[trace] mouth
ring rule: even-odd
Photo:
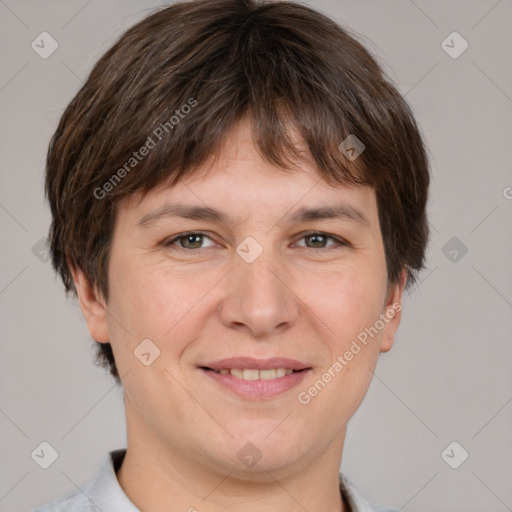
[[[237,395],[242,398],[256,400],[273,397],[290,390],[301,382],[312,367],[295,360],[276,358],[261,360],[243,357],[226,359],[199,366],[198,369],[219,385],[222,390],[226,390]]]
[[[211,371],[223,375],[231,375],[238,379],[247,381],[266,380],[274,380],[277,378],[281,378],[294,373],[306,371],[307,369],[296,370],[280,368],[261,370],[249,368],[225,368],[218,370],[206,367],[199,367],[206,371]]]

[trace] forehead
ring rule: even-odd
[[[162,183],[143,196],[138,192],[125,199],[119,206],[121,215],[130,217],[131,223],[144,224],[153,214],[166,209],[183,212],[185,206],[195,206],[197,217],[224,223],[228,221],[237,224],[249,217],[262,217],[281,218],[287,215],[296,221],[313,219],[316,213],[307,214],[310,209],[331,208],[330,217],[336,211],[341,217],[358,219],[361,224],[372,224],[376,214],[376,202],[374,190],[370,187],[328,183],[324,177],[314,166],[299,161],[291,170],[284,170],[273,165],[261,157],[254,143],[249,122],[245,120],[238,123],[215,154],[191,174],[182,178],[172,187]]]

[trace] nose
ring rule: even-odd
[[[285,267],[276,260],[270,250],[266,250],[252,263],[247,262],[237,254],[234,255],[234,262],[232,271],[228,273],[225,283],[225,291],[220,307],[220,317],[222,322],[226,327],[250,334],[255,339],[267,339],[291,327],[296,321],[299,315],[299,300],[291,288],[291,279]]]

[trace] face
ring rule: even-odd
[[[374,189],[327,185],[312,168],[302,167],[286,174],[262,160],[253,145],[248,125],[242,122],[227,140],[220,158],[204,172],[185,178],[172,188],[161,186],[143,197],[134,194],[118,206],[109,266],[110,297],[105,307],[98,295],[85,295],[84,286],[78,286],[82,309],[93,339],[111,343],[124,388],[129,441],[141,443],[152,450],[218,470],[243,472],[272,471],[293,467],[308,467],[327,453],[340,458],[346,426],[367,391],[380,352],[389,350],[399,322],[404,280],[388,289],[386,265]],[[314,215],[306,211],[330,207],[338,216]],[[83,274],[74,272],[75,280],[83,284]],[[195,207],[203,209],[187,216],[186,210]],[[253,468],[250,461],[262,457]]]

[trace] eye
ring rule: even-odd
[[[310,246],[306,241],[306,247],[314,249],[321,249],[336,246],[346,246],[350,244],[342,240],[327,234],[320,232],[309,232],[304,235],[300,240],[308,240],[312,241]],[[330,245],[325,245],[329,239],[335,242],[329,246]]]
[[[212,240],[205,233],[199,232],[187,232],[189,233],[184,233],[177,236],[164,242],[164,246],[176,245],[180,248],[188,250],[202,249],[201,244],[205,238]]]

